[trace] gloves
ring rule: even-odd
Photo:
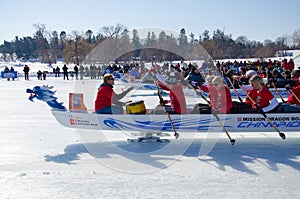
[[[264,114],[264,110],[263,112],[262,108],[260,108],[256,103],[255,105],[255,109],[258,113],[263,114]]]
[[[258,113],[263,114],[265,114],[263,110],[260,108],[258,109],[256,109]]]
[[[168,100],[160,100],[160,105],[163,106],[168,103]]]
[[[256,104],[253,105],[255,106],[254,109],[257,110],[261,108]]]
[[[215,117],[220,113],[216,110],[212,109],[211,110],[212,115],[216,116]]]
[[[285,86],[286,90],[291,90],[292,88],[293,87],[289,84],[288,84]]]

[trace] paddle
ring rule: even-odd
[[[271,125],[278,133],[279,135],[283,140],[287,138],[286,137],[285,134],[279,131],[279,130],[267,116],[265,112],[261,109],[260,109],[259,113],[261,113],[264,117]],[[249,100],[255,105],[256,105],[255,101],[251,98],[247,92],[246,93],[246,94]]]
[[[225,127],[224,125],[217,114],[218,113],[215,113],[213,114],[221,126],[223,130],[226,134],[229,139],[231,144],[234,145],[235,143],[235,139],[232,139]],[[212,109],[210,101],[208,100],[202,92],[202,90],[198,87],[200,90],[200,94],[204,101],[206,101],[206,102],[209,106]],[[193,88],[196,93],[199,93],[194,87],[189,84],[190,87]]]
[[[272,86],[273,86],[276,92],[277,92],[281,99],[284,104],[285,102],[285,100],[284,100],[282,95],[281,94],[278,90],[274,82],[272,82]]]
[[[286,139],[286,137],[284,133],[280,132],[278,128],[273,124],[271,120],[270,120],[262,109],[260,109],[259,113],[261,113],[264,117],[271,125],[278,133],[282,139]],[[251,102],[252,103],[255,105],[256,104],[254,100],[251,98],[247,92],[248,91],[244,91]],[[237,91],[236,94],[238,95]],[[230,79],[229,81],[231,82]]]
[[[243,101],[239,95],[232,82],[229,77],[228,80],[236,95],[241,103],[243,102]]]
[[[165,110],[166,115],[167,115],[171,125],[174,132],[174,136],[177,140],[179,136],[179,133],[177,133],[172,121],[172,120],[169,113],[166,111]],[[160,88],[157,82],[156,83],[158,94],[158,95],[160,102],[162,105],[162,106],[166,106],[165,105],[160,89]]]
[[[295,98],[299,103],[300,105],[300,100],[297,96],[292,89],[287,89]]]

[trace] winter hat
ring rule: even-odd
[[[246,75],[247,78],[249,78],[255,75],[257,75],[257,72],[253,70],[248,70],[245,75]]]

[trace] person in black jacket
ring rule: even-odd
[[[74,69],[76,80],[78,80],[78,73],[79,69],[77,65],[76,66],[75,64]]]
[[[29,73],[30,67],[29,69],[28,65],[25,65],[23,69],[24,74],[25,78],[25,80],[29,80]]]
[[[13,74],[14,72],[14,68],[12,66],[9,71],[10,72]],[[13,82],[14,80],[14,75],[12,78]]]
[[[55,70],[55,77],[60,77],[60,68],[57,66]]]
[[[65,64],[62,69],[63,69],[63,75],[64,75],[63,79],[65,80],[66,77],[68,81],[69,80],[68,75],[68,67],[65,65],[67,64]]]

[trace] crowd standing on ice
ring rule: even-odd
[[[191,85],[194,89],[198,88],[209,93],[210,106],[201,104],[195,107],[194,111],[207,112],[226,113],[264,110],[264,112],[275,112],[279,111],[288,112],[299,111],[298,109],[300,94],[300,70],[296,68],[292,59],[288,60],[284,59],[281,61],[268,59],[268,60],[259,59],[253,62],[248,61],[232,61],[223,62],[217,61],[214,66],[210,66],[205,65],[199,66],[195,63],[187,63],[184,61],[178,62],[174,64],[170,63],[166,63],[159,65],[153,62],[150,69],[145,67],[143,62],[139,63],[111,64],[104,65],[79,66],[75,65],[71,67],[65,64],[60,68],[59,66],[53,67],[53,72],[43,71],[38,71],[36,76],[38,80],[46,80],[46,76],[52,76],[66,80],[72,79],[78,80],[89,79],[102,79],[105,75],[109,74],[114,78],[118,79],[122,78],[130,81],[134,81],[138,79],[145,83],[153,83],[153,79],[156,81],[161,79],[157,79],[157,75],[163,76],[166,80],[158,81],[160,88],[170,91],[170,101],[165,101],[165,106],[169,108],[169,113],[187,113],[185,99],[181,88]],[[285,88],[291,93],[286,103],[278,103],[277,99],[273,96],[268,96],[267,92],[262,92],[271,88]],[[232,101],[229,89],[239,89],[241,88],[247,92],[247,100],[238,104]],[[30,67],[26,64],[23,69],[25,80],[29,80],[30,73]],[[14,71],[13,67],[10,68],[6,67],[2,73],[9,73]],[[248,100],[250,96],[255,99],[255,105]],[[108,84],[109,80],[106,78],[103,84]],[[256,80],[250,78],[257,75]],[[265,85],[263,78],[268,82]],[[267,102],[263,102],[264,99],[269,99]],[[261,92],[260,97],[255,96]],[[16,79],[13,77],[6,80]],[[256,82],[260,78],[263,80]],[[259,84],[259,88],[254,88]],[[292,106],[290,104],[297,104]]]

